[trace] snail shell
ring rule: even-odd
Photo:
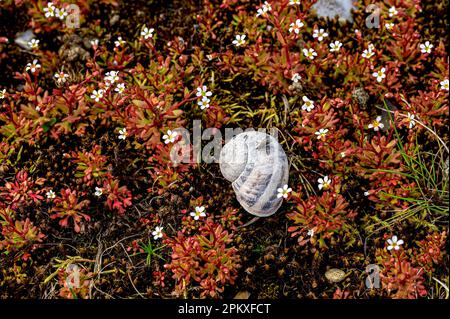
[[[238,134],[225,144],[220,154],[220,168],[224,177],[231,182],[238,201],[247,212],[260,217],[266,217],[275,213],[281,205],[283,198],[277,198],[277,189],[288,183],[289,171],[287,156],[281,146],[273,136],[260,132],[252,131]]]

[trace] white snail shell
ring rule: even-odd
[[[289,169],[287,157],[281,146],[274,137],[264,133],[255,131],[251,131],[238,134],[225,144],[220,154],[220,168],[224,177],[231,182],[238,201],[247,212],[260,217],[266,217],[272,215],[278,210],[282,203],[283,199],[277,197],[277,189],[288,183]]]

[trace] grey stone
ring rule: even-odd
[[[340,21],[344,21],[353,22],[351,10],[357,8],[353,4],[353,0],[320,0],[311,7],[314,9],[319,17],[333,18],[338,16]]]
[[[31,48],[28,44],[28,42],[35,38],[35,35],[34,35],[32,30],[30,29],[29,29],[24,32],[20,33],[17,34],[15,40],[14,40],[17,45],[26,50],[31,50]]]

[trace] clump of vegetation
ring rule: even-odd
[[[449,1],[380,0],[378,28],[366,27],[368,1],[357,1],[350,21],[320,17],[313,11],[316,0],[274,0],[258,2],[247,0],[129,1],[7,0],[0,3],[0,175],[0,298],[165,298],[169,297],[230,298],[243,292],[252,297],[289,298],[448,298],[448,222],[449,186],[448,114],[449,70],[445,23],[433,17],[446,14]],[[197,124],[213,129],[211,138],[222,136],[226,127],[275,129],[290,162],[289,185],[282,189],[283,205],[275,215],[255,221],[239,206],[230,184],[222,178],[217,164],[201,163],[195,145],[187,145],[177,129],[198,130]],[[368,265],[377,265],[380,285],[365,288]],[[345,274],[341,281],[329,282],[323,274],[330,268],[340,268]],[[179,154],[192,156],[189,162],[172,161]]]

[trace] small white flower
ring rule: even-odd
[[[125,90],[125,85],[124,83],[120,83],[119,85],[118,83],[115,89],[115,91],[119,94],[123,94],[123,93]]]
[[[154,28],[150,28],[150,29],[146,27],[144,27],[144,28],[141,32],[141,36],[146,40],[153,37]]]
[[[34,63],[28,63],[26,67],[26,71],[32,71],[30,72],[35,73],[39,68],[40,70],[41,66],[38,62],[39,61],[35,59],[33,62]]]
[[[124,45],[125,45],[126,42],[123,40],[121,36],[119,36],[115,42],[114,42],[116,47],[120,47]]]
[[[101,188],[97,187],[95,187],[95,191],[94,195],[98,197],[102,196],[103,192]]]
[[[62,84],[66,82],[69,77],[69,75],[65,73],[62,70],[61,72],[55,73],[54,76],[57,80],[57,83]]]
[[[203,97],[202,100],[198,101],[197,103],[200,107],[201,110],[203,110],[210,107],[209,103],[210,101],[207,97]]]
[[[155,226],[155,230],[152,233],[154,240],[157,240],[163,237],[163,232],[162,234],[163,227],[161,227],[157,226],[156,228]]]
[[[297,73],[294,73],[292,76],[291,80],[295,83],[297,83],[301,80],[301,76]]]
[[[427,40],[424,44],[420,44],[420,48],[422,53],[427,54],[427,53],[431,53],[431,51],[434,46],[428,41]]]
[[[91,96],[90,97],[96,101],[94,102],[99,102],[102,97],[103,97],[104,91],[103,89],[99,89],[98,91],[96,90],[93,91]]]
[[[282,197],[286,199],[287,198],[289,193],[292,192],[292,188],[289,188],[287,184],[286,184],[282,187],[277,189],[277,198],[281,198]]]
[[[315,135],[317,135],[317,138],[318,140],[325,139],[326,135],[327,134],[329,130],[327,129],[320,129],[320,130],[315,132]]]
[[[6,89],[2,89],[4,90],[0,90],[0,99],[4,99],[6,94]]]
[[[390,22],[392,23],[386,23],[385,26],[386,30],[390,31],[394,26],[394,23]]]
[[[441,90],[449,91],[449,79],[444,79],[444,80],[440,82],[441,88]]]
[[[369,48],[364,50],[362,54],[362,57],[366,58],[367,59],[368,59],[374,55],[374,53],[370,47]]]
[[[56,16],[55,15],[55,11],[56,7],[54,6],[52,2],[48,2],[47,5],[47,7],[42,10],[45,12],[45,17],[47,18]]]
[[[165,144],[174,143],[176,138],[178,134],[177,132],[170,130],[169,131],[168,129],[167,134],[163,135],[163,139],[165,143]]]
[[[334,43],[330,43],[330,52],[338,52],[342,46],[342,43],[339,41],[335,41]]]
[[[125,140],[127,136],[127,132],[126,128],[122,128],[120,129],[119,130],[119,134],[118,138],[122,140]]]
[[[395,250],[399,250],[401,245],[405,242],[404,241],[400,239],[399,241],[397,237],[397,236],[393,235],[391,239],[387,239],[388,246],[387,249],[390,250],[394,249]]]
[[[309,229],[307,233],[307,235],[311,237],[312,238],[313,237],[315,232],[314,233],[314,229]]]
[[[105,73],[105,78],[110,82],[114,82],[119,80],[118,73],[119,75],[119,71],[110,71]]]
[[[266,1],[265,1],[263,5],[260,9],[257,10],[257,15],[256,15],[257,17],[261,15],[263,15],[272,10],[272,8],[270,4]]]
[[[91,47],[92,46],[98,46],[99,44],[99,40],[97,39],[94,39],[90,40]]]
[[[108,87],[115,83],[115,82],[119,80],[119,75],[118,77],[119,71],[110,71],[105,73],[105,78],[104,78],[106,86]]]
[[[213,94],[209,91],[208,90],[207,86],[201,86],[203,87],[198,87],[197,90],[197,94],[196,92],[197,97],[202,97],[202,98],[211,96]]]
[[[300,4],[300,0],[290,0],[289,5],[299,5]]]
[[[398,12],[395,7],[391,7],[389,10],[389,17],[392,17],[398,14]]]
[[[39,44],[40,40],[35,39],[32,39],[28,42],[28,46],[32,49],[37,49],[39,48]]]
[[[315,29],[313,32],[313,37],[318,39],[319,43],[320,42],[326,37],[328,37],[328,33],[326,33],[324,29],[318,29],[320,30]]]
[[[304,103],[302,106],[302,110],[305,110],[309,112],[314,108],[314,102],[307,97],[305,96],[303,96],[302,99]]]
[[[263,5],[264,10],[267,12],[272,10],[271,4],[266,1],[265,1]]]
[[[386,78],[385,72],[386,70],[384,67],[382,68],[378,71],[373,73],[372,75],[377,79],[377,82],[381,82],[384,78]]]
[[[374,55],[374,54],[373,50],[375,49],[374,45],[371,43],[369,43],[368,46],[368,48],[364,50],[362,56],[367,59],[368,59]]]
[[[340,153],[341,158],[347,157],[346,156],[346,152],[345,151]]]
[[[235,36],[235,40],[232,41],[233,44],[237,47],[244,46],[246,44],[245,37],[246,39],[246,35],[244,34],[242,35],[237,35]]]
[[[369,191],[365,191],[364,194],[364,196],[368,197],[370,194],[370,192]]]
[[[202,217],[206,217],[205,208],[204,206],[199,206],[201,207],[196,206],[198,207],[195,207],[195,211],[190,213],[190,217],[191,215],[194,219],[195,220],[199,220],[201,216]]]
[[[383,129],[385,124],[381,123],[382,118],[381,116],[377,116],[375,120],[367,126],[369,127],[367,128],[373,128],[375,132],[376,131],[379,131],[380,128]]]
[[[46,192],[46,196],[48,199],[52,199],[56,198],[56,195],[54,191],[52,190],[48,190],[50,191]]]
[[[65,18],[68,14],[65,10],[64,8],[58,9],[60,8],[56,8],[55,11],[55,16],[61,20],[64,20]]]
[[[412,129],[410,128],[414,127],[415,123],[415,119],[414,121],[415,116],[412,114],[408,112],[407,115],[407,116],[409,123],[409,128]]]
[[[300,30],[304,25],[304,23],[299,19],[298,18],[295,22],[290,24],[289,32],[293,32],[297,34],[299,34]]]
[[[316,55],[317,57],[317,54],[314,49],[310,48],[311,49],[303,49],[303,53],[308,59],[313,60]]]
[[[319,190],[325,190],[329,188],[331,184],[331,181],[328,176],[324,176],[324,178],[319,178],[318,181],[319,185],[318,186]]]

